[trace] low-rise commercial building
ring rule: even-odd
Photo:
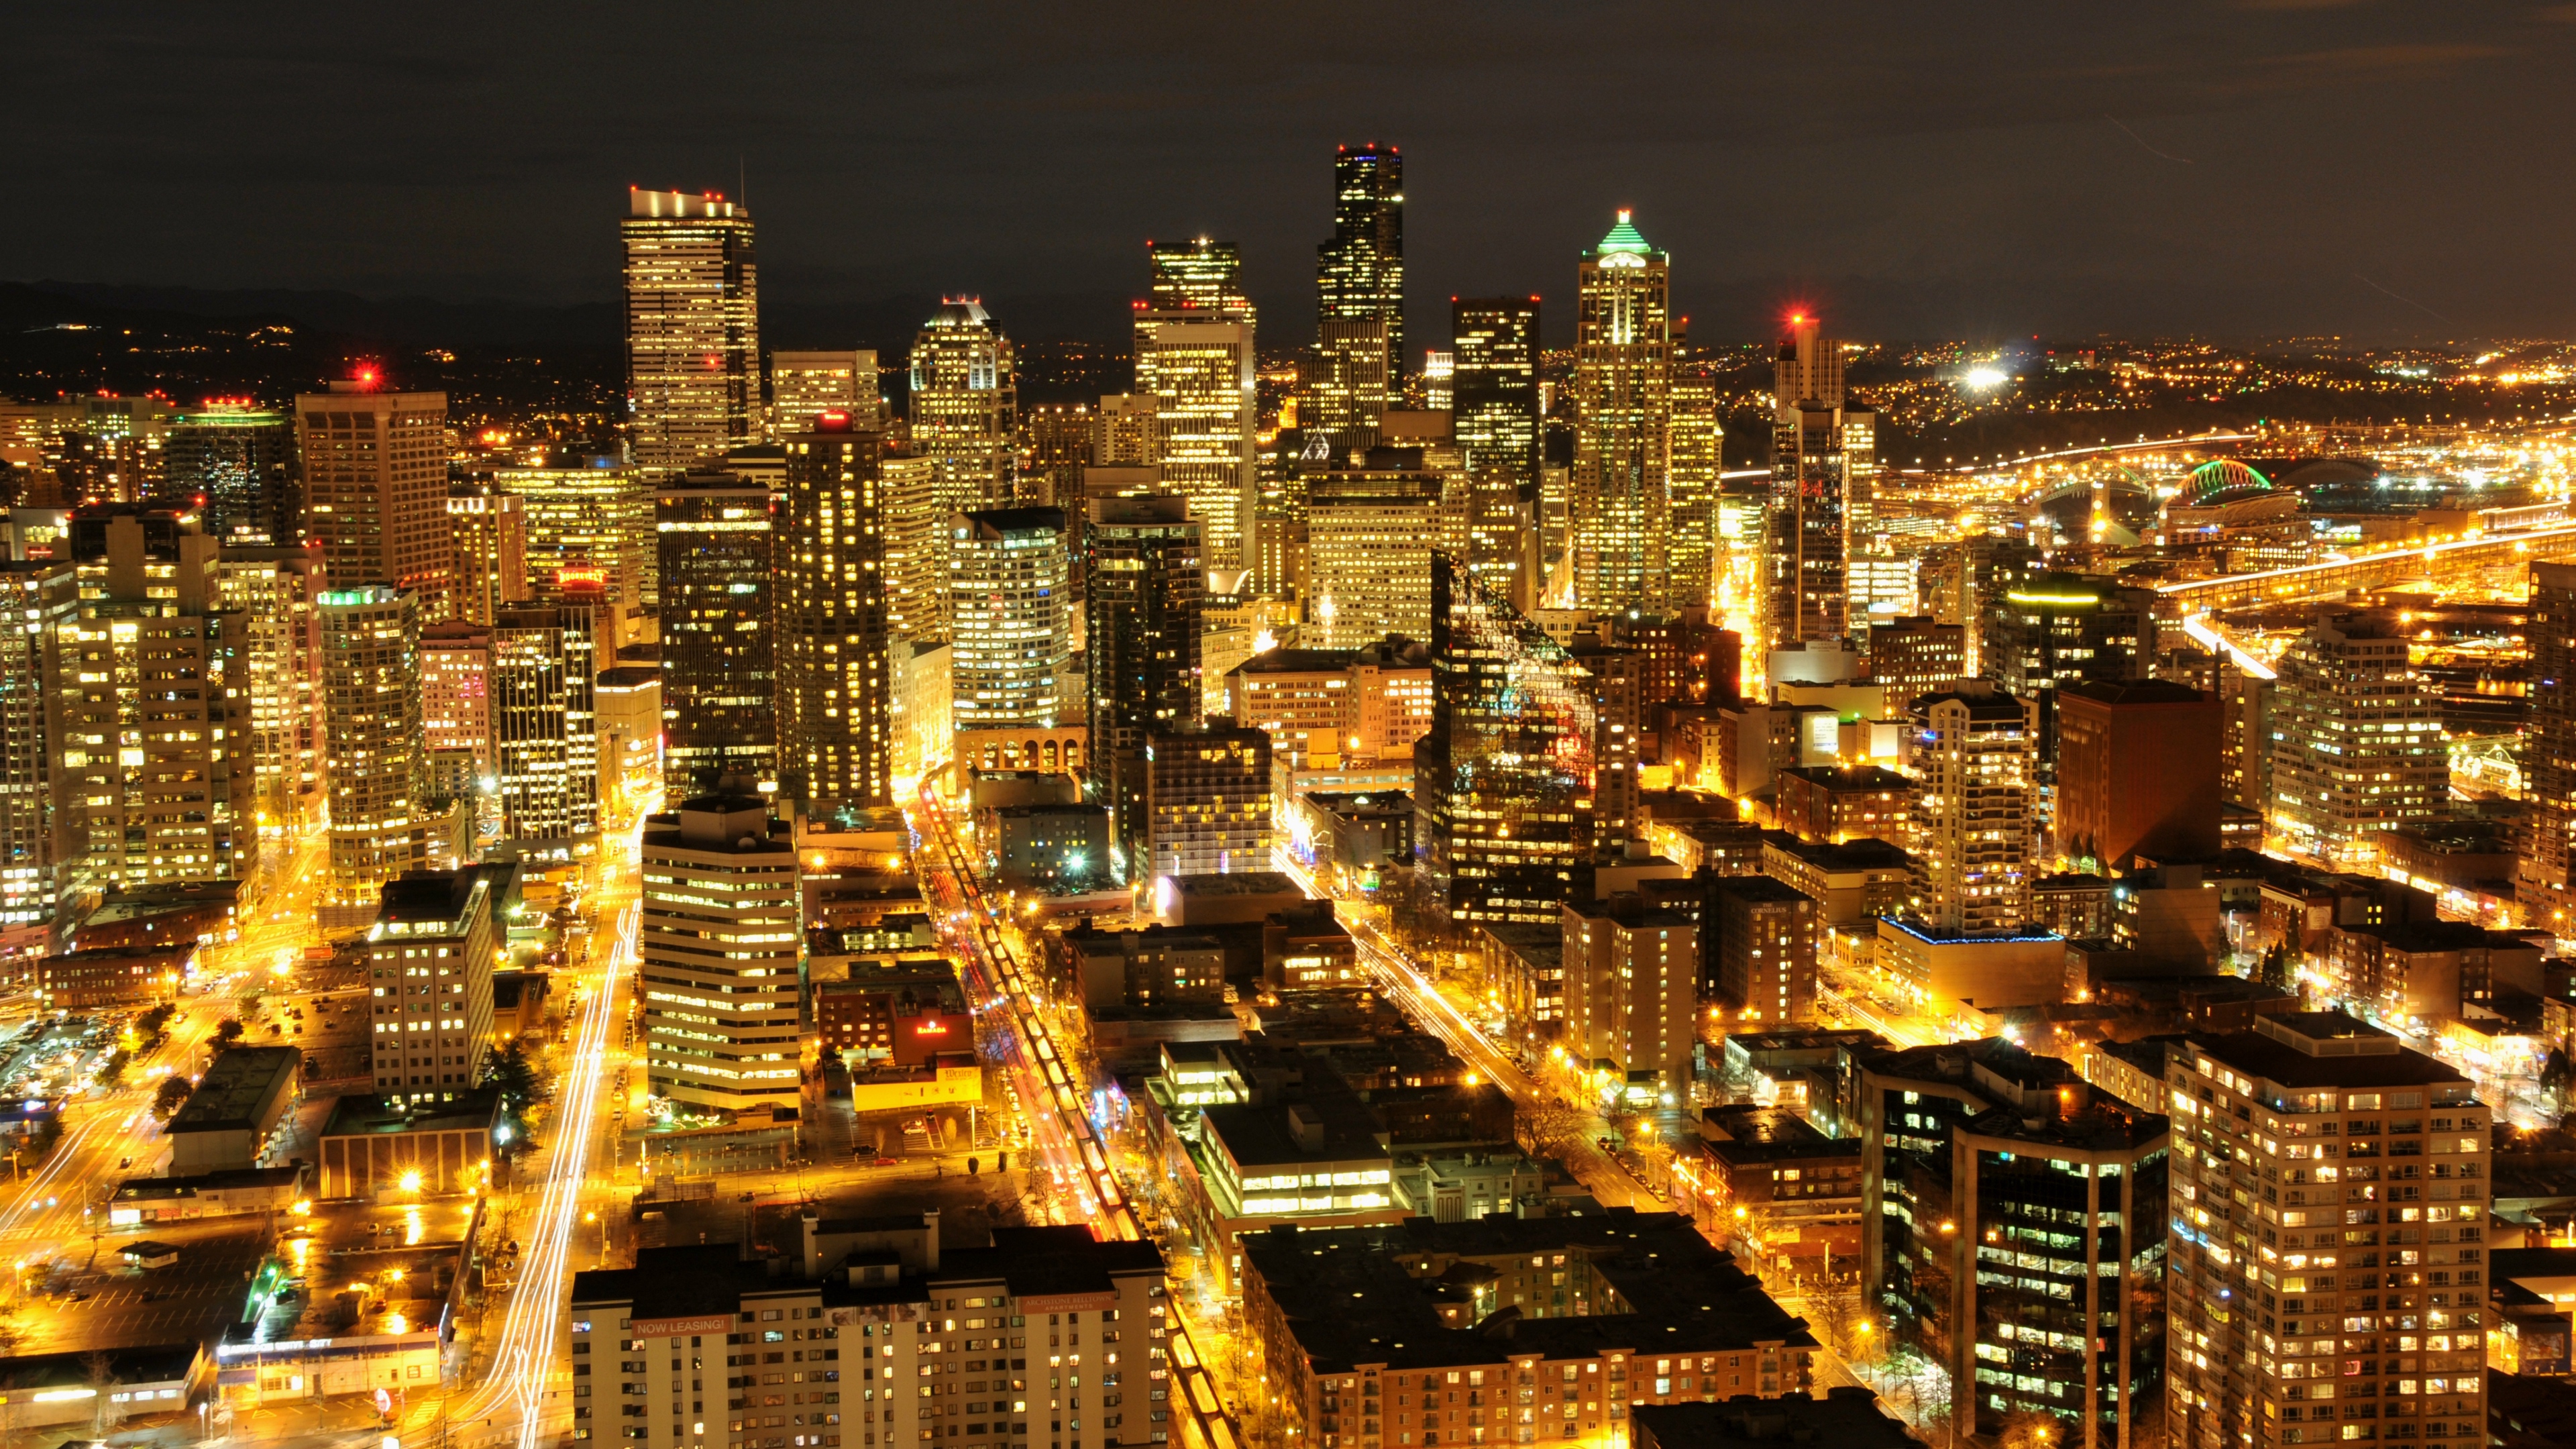
[[[2065,992],[2065,940],[2052,934],[2032,932],[1983,933],[1929,926],[1916,921],[1881,919],[1878,929],[1877,961],[1881,970],[1913,995],[1917,1002],[1946,1014],[1962,1001],[1986,1007],[2062,1002]]]
[[[366,1199],[386,1193],[447,1195],[491,1187],[497,1150],[507,1144],[509,1130],[503,1122],[500,1092],[484,1087],[447,1101],[415,1106],[402,1099],[348,1095],[338,1099],[316,1142],[320,1164],[317,1194],[322,1199]]]
[[[183,943],[113,947],[65,951],[42,957],[37,963],[37,995],[46,1010],[61,1012],[84,1011],[141,1004],[158,999],[175,999],[178,985],[194,973],[200,948],[193,939]]]
[[[298,1096],[302,1053],[293,1046],[237,1047],[218,1053],[186,1102],[164,1130],[172,1146],[171,1173],[181,1175],[252,1168]]]
[[[215,1349],[222,1397],[238,1409],[383,1390],[394,1397],[437,1394],[445,1382],[446,1353],[470,1282],[466,1264],[480,1225],[484,1196],[461,1195],[406,1202],[400,1233],[382,1233],[379,1208],[368,1202],[321,1203],[292,1221],[268,1267],[254,1279],[243,1319],[226,1329]]]

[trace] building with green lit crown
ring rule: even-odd
[[[1665,553],[1670,523],[1671,328],[1668,256],[1645,241],[1624,209],[1611,230],[1581,257],[1574,383],[1575,455],[1570,498],[1570,546],[1576,604],[1598,611],[1637,607],[1665,613],[1670,580]]]

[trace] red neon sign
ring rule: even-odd
[[[936,1020],[928,1020],[919,1024],[916,1028],[917,1035],[931,1036],[936,1035],[945,1035],[949,1029],[944,1022]]]

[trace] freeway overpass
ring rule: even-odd
[[[2169,583],[2156,587],[2158,618],[2173,622],[2195,615],[2272,603],[2294,602],[2359,589],[2374,589],[2415,580],[2438,579],[2528,560],[2576,556],[2576,524],[2556,526],[2365,554],[2308,565]]]

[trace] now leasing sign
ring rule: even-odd
[[[634,1320],[629,1331],[636,1338],[721,1334],[730,1332],[736,1324],[732,1315],[712,1315],[708,1316]]]

